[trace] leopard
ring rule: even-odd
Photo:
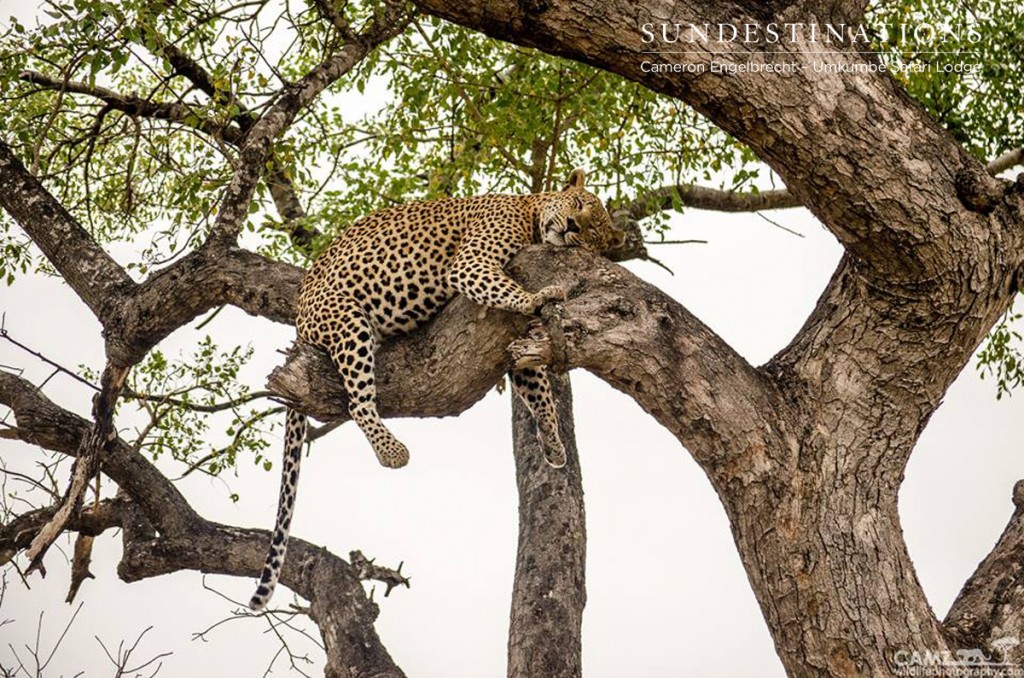
[[[521,195],[491,194],[469,197],[447,197],[403,204],[377,211],[350,224],[315,260],[301,282],[295,321],[298,341],[325,351],[340,375],[350,415],[367,438],[381,465],[398,469],[409,462],[409,450],[385,426],[377,410],[374,364],[376,349],[389,337],[409,333],[430,321],[454,295],[461,294],[483,307],[536,315],[547,304],[564,300],[568,289],[554,284],[532,293],[504,272],[505,266],[518,251],[532,243],[578,248],[603,255],[622,246],[625,233],[616,227],[602,201],[585,187],[585,171],[574,169],[562,190]],[[286,410],[282,475],[277,517],[268,554],[249,608],[259,611],[267,607],[283,568],[295,503],[302,449],[307,431],[307,418],[295,409]],[[509,374],[512,389],[531,412],[547,464],[558,469],[567,462],[546,367],[514,368]]]

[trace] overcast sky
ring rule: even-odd
[[[443,420],[392,420],[391,427],[412,451],[409,467],[396,471],[381,468],[359,430],[349,424],[317,442],[304,466],[292,534],[344,555],[356,548],[386,565],[404,561],[413,586],[382,599],[377,631],[400,666],[414,678],[477,678],[503,675],[516,541],[517,506],[510,434],[510,395],[492,393],[461,417]],[[584,624],[584,665],[587,678],[650,676],[782,676],[783,672],[734,547],[725,514],[706,479],[681,445],[628,398],[584,372],[574,372],[577,428],[587,503],[588,599]],[[996,402],[993,382],[979,380],[972,362],[951,389],[924,433],[907,470],[899,506],[909,549],[928,597],[940,617],[1007,523],[1013,483],[1024,475],[1019,422],[1024,421],[1024,394]],[[798,331],[838,262],[841,247],[805,210],[771,212],[771,218],[804,235],[797,238],[755,215],[726,215],[693,211],[673,218],[672,238],[703,238],[709,245],[657,246],[652,252],[676,273],[673,277],[651,264],[631,263],[628,267],[681,302],[756,365],[766,361]],[[200,574],[183,573],[128,585],[116,579],[119,539],[109,533],[97,541],[90,580],[81,588],[82,611],[45,675],[110,675],[110,666],[94,636],[110,647],[153,626],[138,650],[139,658],[169,651],[160,676],[261,675],[280,645],[261,620],[235,620],[212,631],[205,642],[191,637],[228,616],[236,606],[204,588]],[[22,342],[67,365],[103,366],[98,322],[60,280],[34,276],[0,290],[0,308],[9,331]],[[51,647],[75,609],[63,602],[70,572],[60,553],[50,552],[47,578],[31,577],[29,590],[9,570],[0,619],[15,621],[0,628],[0,665],[14,663],[9,645],[33,644],[42,613],[42,648]],[[269,528],[273,522],[279,477],[242,461],[236,476],[213,480],[194,473],[179,486],[204,517],[228,523]],[[228,309],[201,331],[180,330],[160,346],[170,356],[189,351],[196,338],[210,332],[224,345],[251,343],[257,351],[245,374],[258,386],[293,338],[293,330]],[[45,393],[60,405],[86,416],[91,392],[60,375],[46,384]],[[0,341],[0,365],[21,367],[29,379],[44,380],[50,369]],[[17,468],[28,470],[44,456],[31,447],[0,439],[0,454]],[[239,602],[247,601],[255,580],[207,576],[207,585]],[[294,638],[293,650],[316,657],[306,672],[321,673],[318,650]],[[0,0],[0,17],[18,10],[10,0]],[[280,588],[274,602],[282,606],[292,599],[290,591]],[[242,495],[238,504],[229,500],[230,490]]]

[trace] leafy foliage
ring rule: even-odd
[[[581,64],[502,43],[470,30],[426,18],[376,53],[355,86],[363,90],[385,81],[392,99],[359,124],[367,133],[366,149],[387,167],[363,164],[352,167],[346,183],[357,185],[356,193],[397,202],[412,194],[428,198],[439,195],[557,190],[570,167],[586,166],[593,181],[612,202],[628,200],[664,182],[681,183],[712,179],[727,168],[738,169],[753,161],[737,144],[689,108],[658,95],[637,84]],[[733,173],[733,186],[738,188],[757,175],[752,163],[745,173]]]
[[[613,202],[631,201],[664,184],[708,183],[753,191],[763,167],[750,152],[690,109],[631,82],[581,64],[502,43],[463,28],[422,16],[404,33],[374,53],[332,91],[306,110],[276,143],[266,171],[280,175],[303,208],[304,215],[281,215],[266,180],[259,185],[251,210],[244,243],[269,256],[301,262],[357,217],[391,203],[448,194],[556,190],[570,167],[587,166],[593,183]],[[12,19],[0,33],[0,124],[5,140],[78,220],[141,278],[197,246],[208,233],[248,128],[289,86],[339,47],[344,36],[325,13],[328,6],[354,28],[368,21],[380,4],[377,0],[337,3],[284,0],[162,2],[158,0],[46,0],[39,26],[27,27]],[[895,0],[873,4],[868,17],[877,45],[895,64],[921,63],[937,67],[899,73],[909,92],[981,159],[1022,145],[1022,15],[1008,2],[977,0],[951,8],[937,0]],[[252,390],[237,378],[247,349],[220,350],[208,338],[187,358],[170,359],[156,351],[134,371],[132,389],[149,397],[137,401],[150,424],[138,429],[140,448],[210,474],[234,466],[242,453],[265,465],[264,417],[274,409],[251,404]],[[10,284],[20,273],[48,268],[6,216],[0,214],[0,279]],[[999,375],[1000,395],[1019,383],[1019,360],[1008,334],[997,329],[978,366]],[[975,29],[916,46],[882,28],[915,22],[970,24]],[[213,434],[208,410],[228,403],[227,442],[216,448],[203,441]],[[941,69],[961,51],[972,51],[983,69],[969,76]],[[298,221],[318,234],[310,248],[294,248],[287,230]],[[654,233],[665,233],[668,217],[661,211],[644,224]]]
[[[270,470],[272,461],[262,455],[268,445],[267,434],[275,428],[281,407],[261,404],[268,394],[251,391],[239,381],[239,370],[253,357],[252,347],[235,347],[229,350],[220,350],[210,336],[205,336],[190,355],[170,359],[160,350],[154,350],[131,372],[120,407],[130,403],[144,415],[145,423],[135,429],[136,447],[155,460],[165,455],[186,467],[183,475],[197,471],[213,475],[236,465],[240,451],[252,454],[254,462]],[[210,414],[223,413],[222,420],[227,416],[226,443],[217,446],[211,445],[209,439],[219,437],[211,425]],[[80,370],[84,378],[95,382],[100,375],[83,366]]]
[[[983,380],[986,376],[994,377],[997,389],[996,398],[1001,399],[1003,395],[1012,395],[1013,390],[1024,385],[1024,338],[1014,327],[1024,316],[1011,308],[990,334],[983,349],[977,354],[977,368]]]

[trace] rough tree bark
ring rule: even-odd
[[[904,468],[922,429],[972,352],[1019,289],[1024,257],[1024,183],[995,180],[906,96],[897,83],[878,74],[824,75],[813,71],[815,60],[850,66],[864,62],[856,51],[797,40],[715,56],[727,61],[784,59],[805,67],[784,79],[752,71],[730,74],[644,73],[640,23],[857,21],[862,3],[753,3],[608,1],[418,0],[422,9],[495,36],[597,65],[687,102],[753,149],[785,179],[788,193],[772,200],[799,200],[841,241],[847,252],[807,323],[788,346],[763,367],[754,368],[678,303],[615,265],[571,251],[532,247],[515,258],[510,271],[531,289],[558,282],[574,284],[548,346],[554,362],[584,368],[631,396],[685,445],[714,485],[732,524],[734,539],[781,659],[790,676],[891,674],[897,652],[990,646],[1003,636],[1024,636],[1024,619],[1016,613],[1018,552],[1024,539],[1018,510],[996,548],[974,575],[944,624],[932,615],[900,533],[896,499]],[[241,251],[232,244],[235,225],[222,223],[210,245],[136,286],[0,145],[0,200],[103,321],[110,351],[129,363],[182,323],[222,303],[236,303],[250,312],[288,321],[298,271]],[[426,331],[387,344],[381,352],[381,406],[385,415],[438,416],[458,413],[483,395],[510,362],[504,345],[522,331],[522,320],[493,312],[480,319],[471,303],[456,299]],[[273,388],[302,410],[329,421],[345,409],[323,358],[298,350],[272,380]],[[183,505],[164,516],[144,491],[164,487],[165,478],[115,477],[161,535],[144,553],[158,558],[179,553],[172,522],[200,520]],[[259,566],[256,533],[212,525],[204,530],[199,554],[251,573]],[[252,562],[225,558],[224,542],[253,536]],[[333,658],[377,670],[382,660],[346,646]],[[304,595],[318,595],[303,585],[302,555],[286,568],[286,582]],[[712,56],[697,49],[663,59],[706,65]],[[348,634],[350,620],[336,620],[325,633]],[[22,389],[0,381],[3,403]],[[359,612],[356,593],[339,608]],[[138,460],[125,460],[126,468],[148,474]],[[27,411],[14,407],[20,431]],[[247,192],[235,189],[236,203],[247,200]],[[439,406],[435,388],[450,396]]]
[[[754,149],[785,181],[788,189],[834,233],[848,252],[810,319],[792,343],[761,370],[743,369],[758,386],[738,411],[722,396],[724,374],[708,381],[702,398],[657,403],[655,417],[679,408],[677,435],[703,466],[730,516],[736,543],[783,662],[791,675],[881,675],[892,671],[894,651],[948,648],[943,627],[933,615],[917,581],[901,535],[895,501],[905,465],[920,432],[972,352],[1018,290],[1022,255],[1022,187],[995,180],[885,75],[866,73],[842,76],[815,73],[815,62],[854,66],[866,60],[855,48],[811,43],[805,38],[761,46],[738,43],[716,45],[718,60],[735,62],[784,60],[804,67],[791,77],[768,77],[754,71],[723,74],[674,72],[644,73],[641,64],[651,59],[639,28],[641,23],[768,22],[857,22],[864,3],[803,2],[763,5],[726,3],[660,2],[638,6],[625,0],[525,3],[508,0],[473,0],[456,4],[435,0],[418,0],[421,9],[491,35],[600,66],[687,102]],[[660,56],[664,62],[707,65],[712,55],[698,44],[688,51]],[[627,391],[642,402],[641,381]]]
[[[586,534],[581,472],[575,436],[571,388],[568,375],[551,375],[560,425],[560,435],[567,451],[567,464],[561,469],[552,469],[545,463],[543,450],[537,438],[536,426],[528,410],[518,398],[512,397],[513,441],[519,502],[519,536],[508,645],[508,678],[528,678],[544,676],[575,678],[582,676],[582,619],[586,599],[585,576]]]

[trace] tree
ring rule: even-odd
[[[752,70],[702,78],[684,68],[653,74],[634,8],[626,3],[511,3],[495,0],[455,4],[426,0],[419,9],[499,38],[590,64],[687,104],[749,147],[785,181],[786,190],[759,194],[734,189],[714,190],[673,181],[641,191],[621,157],[608,173],[622,185],[620,217],[636,219],[689,201],[740,209],[803,203],[839,238],[847,253],[802,332],[766,366],[754,368],[677,302],[617,266],[575,253],[532,249],[516,258],[511,269],[526,285],[573,282],[577,291],[518,347],[545,354],[555,368],[584,367],[633,398],[682,442],[707,473],[730,517],[736,544],[784,665],[791,674],[881,675],[896,668],[898,650],[984,648],[1015,631],[1015,590],[999,585],[1017,544],[1018,515],[942,624],[934,618],[918,585],[899,530],[895,496],[913,445],[946,389],[1019,290],[1021,184],[996,179],[968,152],[1001,153],[992,170],[1019,163],[1021,139],[991,133],[999,147],[951,135],[908,98],[900,83],[870,70],[835,80],[814,76],[816,62],[858,67],[871,62],[851,44],[812,43],[800,32],[787,42],[713,56],[704,50],[664,56],[687,66],[706,66],[714,60],[763,63],[776,53],[805,67],[785,80]],[[225,303],[286,323],[301,270],[263,255],[296,256],[316,249],[320,229],[296,197],[312,153],[340,156],[356,129],[315,99],[412,20],[402,4],[386,3],[375,11],[323,3],[289,18],[300,36],[275,64],[263,63],[259,11],[156,4],[120,8],[87,3],[52,6],[62,22],[37,34],[30,49],[15,50],[5,76],[17,103],[3,109],[17,137],[0,145],[0,203],[103,324],[108,356],[91,422],[72,416],[14,375],[0,375],[0,400],[15,412],[15,437],[78,457],[65,504],[73,510],[99,463],[122,492],[85,512],[39,509],[4,526],[11,554],[36,538],[29,555],[38,567],[48,542],[65,526],[89,534],[121,525],[126,549],[118,573],[128,581],[188,568],[250,576],[259,569],[266,535],[205,521],[135,447],[111,435],[118,395],[137,398],[148,393],[126,383],[130,373],[165,375],[153,347],[181,325]],[[524,334],[526,319],[490,314],[481,320],[470,303],[458,299],[425,331],[387,345],[380,356],[384,414],[422,416],[457,413],[483,396],[507,365],[506,345]],[[395,580],[396,572],[355,566],[299,540],[283,582],[305,598],[327,644],[328,675],[400,675],[372,629],[374,607],[365,600],[359,577]],[[450,82],[462,104],[446,120],[447,162],[425,162],[427,193],[476,188],[481,177],[529,177],[532,190],[549,182],[559,161],[558,124],[546,144],[496,144],[477,100],[458,92],[465,78]],[[339,421],[344,410],[323,357],[300,349],[271,379],[271,390],[325,421]],[[155,216],[171,223],[135,280],[101,246]],[[863,5],[807,5],[739,10],[742,23],[766,24],[795,14],[826,23],[858,24]],[[265,199],[276,206],[278,226],[296,248],[262,230],[261,253],[239,247],[239,235]],[[701,26],[728,8],[678,3],[650,22]],[[420,189],[405,171],[397,185],[363,184],[393,200]],[[669,105],[635,88],[615,106]],[[537,558],[540,576],[561,576],[555,552]],[[201,387],[237,407],[245,397],[207,381]],[[60,75],[20,71],[30,58],[59,65]],[[215,472],[231,459],[227,453],[185,462]],[[525,63],[511,59],[489,97],[501,101],[503,82]],[[610,103],[627,83],[609,79],[597,102]],[[515,580],[529,602],[533,572],[522,569]],[[550,528],[540,515],[526,511],[521,528]],[[8,247],[7,266],[27,265],[22,248]],[[211,402],[172,403],[186,411],[220,406]],[[567,73],[590,72],[564,64],[555,70],[560,86]],[[458,174],[458,168],[491,162],[481,174]],[[304,126],[326,132],[321,138],[288,133]],[[228,449],[260,449],[254,437]],[[421,44],[436,44],[436,36],[420,27]],[[160,445],[180,451],[188,446],[167,437]],[[159,262],[167,241],[176,262]],[[1002,657],[1017,661],[1017,649],[1003,645]],[[552,614],[538,630],[561,628]],[[414,376],[400,370],[407,363],[423,366]],[[157,195],[179,200],[169,210]]]

